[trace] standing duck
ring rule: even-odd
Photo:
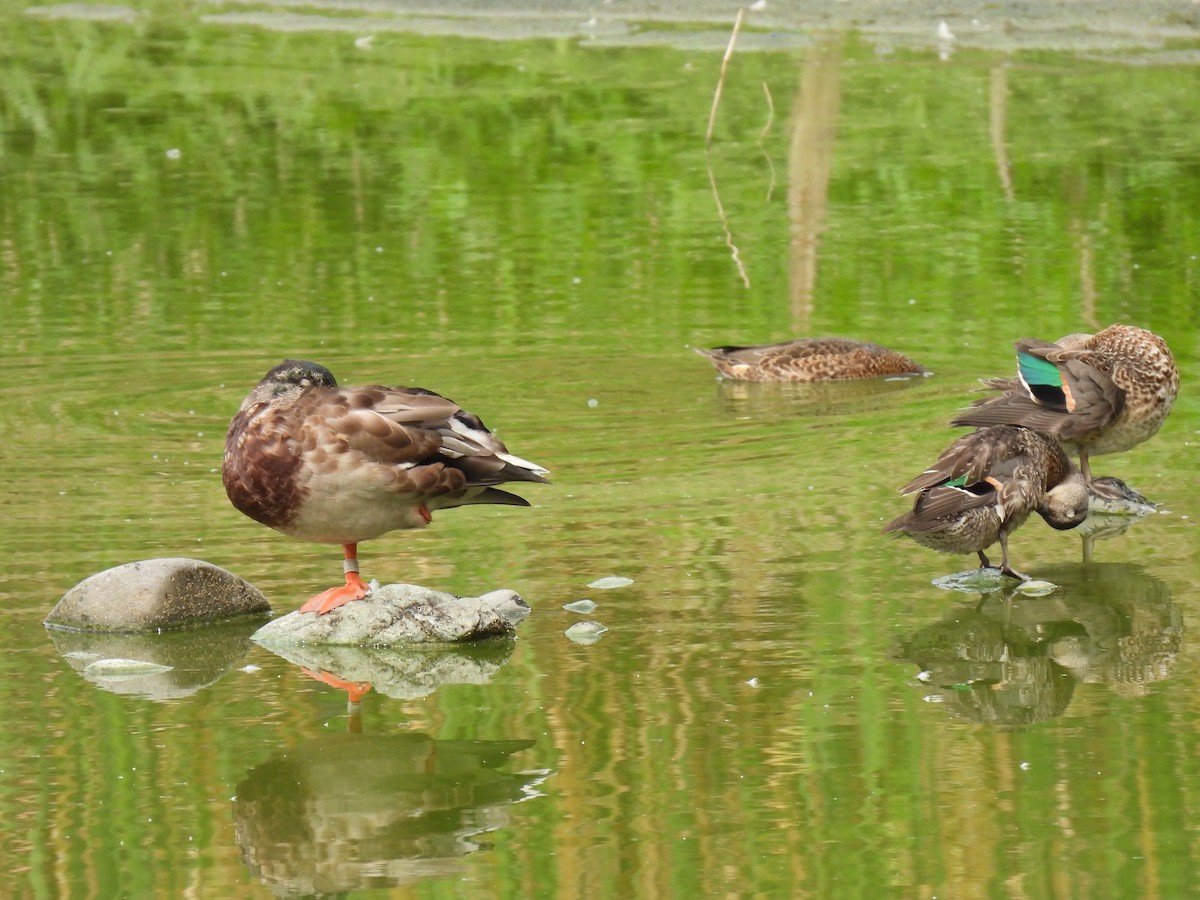
[[[312,597],[299,611],[322,614],[370,593],[359,575],[356,544],[393,530],[426,527],[437,509],[474,504],[530,505],[523,498],[494,487],[512,481],[547,482],[548,470],[511,454],[476,416],[436,393],[420,388],[369,386],[340,388],[330,370],[308,361],[285,360],[266,374],[242,403],[227,432],[222,479],[233,506],[254,520],[301,540],[343,545],[345,583]]]
[[[1057,442],[1035,431],[1018,426],[1004,425],[981,428],[956,440],[931,467],[901,488],[901,494],[917,494],[912,510],[889,523],[882,531],[903,533],[925,546],[947,553],[977,553],[982,568],[992,567],[984,550],[998,541],[1001,547],[1000,573],[1027,581],[1028,577],[1010,566],[1007,539],[1032,512],[1038,512],[1052,527],[1062,530],[1078,526],[1087,516],[1089,498],[1085,481]]]
[[[1148,330],[1116,323],[1096,334],[1072,334],[1053,343],[1029,339],[1017,341],[1018,377],[989,379],[984,384],[1003,393],[978,401],[952,420],[953,425],[985,426],[1003,424],[1022,425],[1050,435],[1078,452],[1083,476],[1091,482],[1090,456],[1126,451],[1156,434],[1171,409],[1179,389],[1179,373],[1172,355],[1163,339]]]
[[[710,359],[722,376],[730,379],[761,382],[767,381],[805,383],[925,374],[924,368],[902,354],[872,343],[837,337],[825,337],[793,340],[788,342],[753,346],[726,346],[709,349],[693,348],[698,353]]]

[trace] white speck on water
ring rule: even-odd
[[[911,305],[916,305],[917,301],[915,298],[909,298],[907,302],[908,302],[908,305],[913,306]]]
[[[1031,767],[1031,763],[1024,761],[1019,764],[1019,768],[1027,772]]]
[[[759,686],[759,679],[756,677],[752,677],[745,682],[748,686],[755,687]]]
[[[253,664],[248,664],[239,670],[248,674],[252,674],[261,671],[261,667]]]
[[[917,680],[928,683],[932,677],[932,673],[927,670],[926,671],[922,671],[916,676]]]
[[[590,408],[596,408],[600,405],[598,399],[592,398],[587,399],[587,406]]]
[[[165,153],[166,158],[173,160],[177,160],[181,158],[181,150],[178,148],[169,148]]]
[[[582,280],[582,278],[578,276],[574,276],[572,280],[573,284],[577,285],[581,284]]]
[[[381,253],[383,252],[383,248],[382,246],[378,246],[374,249],[376,253]]]

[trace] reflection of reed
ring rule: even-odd
[[[839,38],[814,47],[803,65],[791,123],[791,140],[788,161],[788,207],[791,226],[790,247],[790,293],[793,327],[796,333],[805,333],[811,312],[817,272],[818,245],[825,221],[840,100],[840,74],[842,46]]]
[[[1007,66],[1003,65],[992,67],[990,81],[990,135],[998,174],[1005,198],[1010,204],[1015,200],[1015,194],[1011,174],[1011,163],[1005,138],[1005,129],[1007,118]]]

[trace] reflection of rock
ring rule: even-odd
[[[374,590],[367,598],[347,603],[325,614],[292,612],[263,626],[254,636],[255,641],[272,648],[303,644],[378,647],[432,642],[443,643],[466,642],[494,636],[512,636],[515,632],[515,624],[529,614],[529,607],[519,595],[510,590],[496,590],[478,597],[459,597],[416,585],[392,584]]]
[[[370,648],[306,645],[282,646],[266,645],[268,649],[294,664],[316,672],[326,672],[345,682],[370,684],[379,692],[395,699],[413,699],[427,696],[443,684],[486,684],[508,659],[514,646],[511,640],[489,640],[469,644],[436,646],[417,645],[400,648]]]
[[[237,787],[234,808],[237,839],[246,862],[256,876],[282,896],[319,894],[390,887],[459,871],[462,856],[488,846],[476,837],[508,824],[508,805],[532,795],[545,772],[510,774],[499,770],[511,755],[532,746],[534,741],[441,741],[417,734],[386,736],[347,734],[317,738],[253,768]]]
[[[58,651],[74,669],[101,687],[112,692],[165,700],[189,695],[214,682],[238,663],[250,647],[249,633],[255,626],[254,621],[210,626],[202,630],[179,631],[153,635],[76,632],[48,628],[48,633]],[[102,661],[115,659],[134,660],[153,666],[169,667],[168,671],[139,673],[131,669],[106,671]]]
[[[1144,496],[1132,489],[1123,480],[1110,476],[1096,476],[1089,484],[1089,513],[1139,518],[1156,510],[1157,505]]]
[[[1141,494],[1131,489],[1122,480],[1109,476],[1101,476],[1093,479],[1089,487],[1089,513],[1087,519],[1074,530],[1083,541],[1083,562],[1092,563],[1095,541],[1115,538],[1124,534],[1132,525],[1156,510],[1156,505]]]
[[[1082,567],[1061,567],[1045,574],[1062,589],[1046,597],[1027,598],[1012,592],[985,593],[974,608],[957,607],[941,621],[921,629],[902,644],[898,655],[921,667],[923,682],[944,689],[933,696],[957,714],[974,721],[1008,725],[1027,724],[1063,714],[1078,682],[1111,684],[1123,693],[1141,693],[1148,684],[1166,677],[1180,648],[1183,628],[1180,612],[1171,600],[1166,584],[1133,565],[1094,565]]]
[[[129,563],[94,574],[69,590],[48,615],[45,625],[79,631],[117,633],[139,633],[184,628],[249,617],[265,618],[271,611],[268,601],[255,587],[227,570],[200,560],[184,558],[158,558]]]

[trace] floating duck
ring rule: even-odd
[[[426,527],[435,510],[473,504],[530,505],[525,499],[494,487],[510,481],[547,482],[548,470],[511,454],[476,416],[434,392],[419,388],[371,386],[340,388],[330,370],[312,362],[288,360],[270,370],[243,401],[228,430],[222,478],[232,505],[254,520],[300,540],[343,545],[345,583],[312,597],[299,611],[323,614],[370,593],[359,575],[356,544],[393,530]]]
[[[1030,578],[1010,566],[1007,539],[1036,510],[1053,527],[1061,530],[1075,527],[1087,518],[1089,496],[1085,480],[1057,442],[1033,430],[1017,426],[1003,425],[985,427],[957,439],[927,470],[900,489],[902,494],[917,494],[912,510],[890,522],[883,531],[904,533],[920,544],[946,553],[977,553],[982,568],[993,567],[984,551],[998,540],[1002,554],[1000,572],[1025,581]]]
[[[693,348],[698,353],[710,359],[722,376],[730,379],[761,382],[772,381],[802,383],[917,375],[927,373],[924,368],[900,353],[872,343],[837,337],[800,339],[781,343],[752,346],[726,346],[709,349]]]
[[[1028,339],[1017,341],[1018,377],[987,379],[984,384],[1003,393],[978,401],[953,419],[953,425],[983,426],[1005,424],[1021,425],[1048,434],[1078,453],[1083,476],[1091,482],[1090,457],[1126,451],[1156,434],[1171,410],[1179,388],[1179,373],[1172,355],[1163,339],[1148,330],[1116,323],[1096,334],[1071,334],[1054,343]]]

